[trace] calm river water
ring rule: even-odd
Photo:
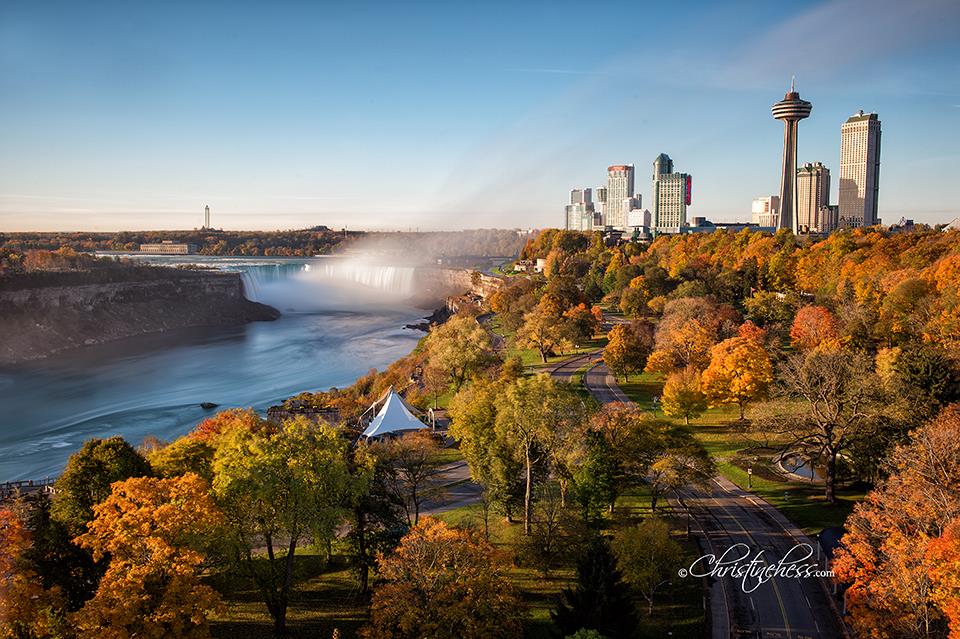
[[[66,460],[87,438],[120,435],[137,445],[149,434],[168,441],[190,430],[199,421],[213,413],[200,407],[200,402],[213,402],[222,408],[252,406],[260,410],[298,392],[347,385],[372,367],[381,368],[411,351],[422,333],[401,328],[426,313],[406,303],[412,293],[412,269],[371,265],[340,259],[291,260],[202,258],[209,266],[242,272],[249,297],[277,307],[285,314],[275,322],[258,322],[235,328],[195,329],[145,336],[76,350],[50,359],[0,370],[0,482],[19,479],[38,479],[59,474]],[[155,261],[173,262],[196,261],[183,258],[151,258]]]

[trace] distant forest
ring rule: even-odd
[[[526,231],[487,229],[444,232],[394,233],[369,233],[358,231],[335,231],[322,225],[307,229],[279,231],[224,231],[200,229],[184,231],[126,231],[113,233],[99,232],[48,232],[0,233],[0,277],[23,271],[30,251],[55,251],[66,248],[78,252],[107,251],[138,251],[140,244],[157,243],[167,240],[196,245],[198,254],[221,256],[277,256],[302,257],[330,254],[349,249],[396,253],[428,259],[442,257],[481,256],[517,256],[530,236]]]

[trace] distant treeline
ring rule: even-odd
[[[78,251],[138,251],[141,244],[158,243],[166,240],[196,245],[198,253],[205,255],[232,256],[309,256],[329,253],[337,245],[363,236],[362,232],[348,231],[333,231],[321,225],[309,229],[265,232],[255,231],[222,231],[199,229],[184,231],[124,231],[113,233],[71,232],[31,233],[18,233],[0,234],[0,249],[26,251],[30,249],[56,250],[65,247]]]
[[[279,231],[221,231],[201,229],[185,231],[125,231],[113,233],[80,232],[18,233],[0,233],[0,273],[14,267],[10,255],[22,255],[31,250],[54,251],[65,247],[78,252],[105,251],[138,251],[141,244],[157,243],[167,240],[179,243],[195,244],[200,255],[233,256],[277,256],[303,257],[328,254],[347,247],[376,251],[396,252],[423,258],[469,256],[516,256],[529,236],[526,232],[512,230],[488,229],[448,232],[398,233],[367,233],[359,231],[336,231],[321,225],[307,229]]]

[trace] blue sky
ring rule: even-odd
[[[833,170],[835,199],[841,122],[858,109],[878,112],[883,124],[880,215],[888,223],[903,215],[934,224],[960,215],[956,190],[960,161],[960,7],[956,0],[801,3],[481,2],[248,3],[244,2],[71,3],[6,0],[0,4],[0,230],[192,228],[201,224],[203,204],[211,205],[214,225],[235,229],[295,228],[318,224],[370,229],[559,226],[570,187],[602,184],[608,163],[636,163],[638,190],[648,205],[650,163],[665,151],[694,181],[692,214],[719,220],[748,219],[752,197],[777,192],[783,127],[769,112],[796,74],[800,95],[814,104],[812,116],[800,124],[798,161],[821,161]]]

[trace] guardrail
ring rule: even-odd
[[[41,480],[23,480],[0,483],[0,501],[4,500],[18,493],[23,494],[34,492],[38,490],[48,490],[55,482],[57,478],[45,478]]]

